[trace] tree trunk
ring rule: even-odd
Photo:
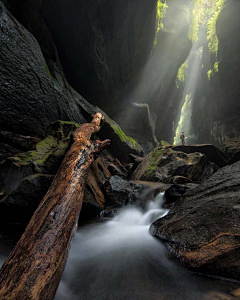
[[[65,157],[57,173],[51,186],[32,218],[24,233],[0,271],[0,300],[27,300],[31,299],[50,300],[54,298],[57,289],[63,272],[70,248],[71,241],[77,229],[78,219],[81,208],[84,191],[87,172],[94,159],[94,155],[109,145],[109,140],[102,142],[98,141],[94,142],[90,140],[92,133],[99,131],[101,122],[104,118],[102,114],[98,113],[93,118],[92,123],[88,123],[80,126],[73,134],[74,142]]]

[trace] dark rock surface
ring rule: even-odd
[[[208,160],[214,162],[217,166],[222,167],[226,166],[228,162],[227,161],[224,154],[218,148],[213,145],[209,144],[203,144],[201,145],[180,146],[175,146],[171,148],[175,151],[180,151],[188,154],[191,153],[196,153],[196,152],[204,154],[206,156]]]
[[[230,139],[229,139],[224,142],[222,146],[222,152],[230,159],[235,153],[240,151],[240,138],[238,137]]]
[[[6,9],[2,3],[0,3],[0,17],[1,31],[0,40],[1,46],[0,69],[1,95],[0,93],[0,126],[2,130],[17,133],[22,135],[43,136],[46,132],[47,126],[52,122],[58,119],[72,120],[81,123],[85,121],[74,98],[71,94],[71,90],[62,85],[55,79],[49,73],[47,65],[37,41]]]
[[[240,269],[240,176],[240,162],[225,167],[219,170],[207,180],[195,188],[186,193],[174,206],[167,216],[153,223],[150,230],[153,235],[164,240],[172,251],[185,261],[189,266],[215,275],[232,278],[239,279]]]
[[[239,101],[240,93],[240,85],[238,80],[240,72],[240,37],[239,39],[240,23],[239,17],[240,11],[240,2],[237,0],[227,1],[225,6],[222,10],[218,18],[216,26],[216,30],[219,41],[219,46],[217,60],[219,62],[218,71],[209,81],[207,77],[207,72],[213,68],[214,60],[216,61],[216,56],[209,54],[207,38],[205,41],[203,52],[203,63],[204,67],[201,74],[202,80],[198,84],[193,110],[192,121],[194,131],[197,138],[197,143],[211,143],[217,146],[221,146],[226,141],[232,138],[239,137],[240,131],[240,122],[239,118],[240,110],[240,105]]]
[[[199,184],[190,183],[186,183],[184,184],[176,184],[172,185],[169,189],[166,190],[164,196],[166,201],[165,205],[166,207],[166,204],[170,204],[175,202],[182,196],[187,192],[192,189],[196,188],[198,185]]]
[[[109,183],[110,184],[109,188],[109,192],[108,194],[109,198],[113,200],[113,203],[118,204],[118,208],[129,203],[132,204],[136,203],[137,200],[140,200],[141,196],[140,196],[144,189],[145,189],[144,186],[134,182],[125,180],[120,177],[116,175],[110,178]]]
[[[16,223],[20,223],[29,219],[32,215],[47,192],[52,182],[54,175],[40,174],[35,174],[26,177],[22,180],[17,188],[11,192],[7,199],[4,203],[0,203],[1,214],[1,221],[8,221]]]
[[[0,190],[1,194],[0,199],[0,217],[8,221],[17,222],[29,220],[34,210],[35,210],[50,186],[52,180],[58,169],[69,146],[70,142],[71,132],[79,126],[77,123],[71,122],[58,121],[51,124],[48,129],[48,136],[37,144],[34,150],[20,153],[8,158],[0,163]]]
[[[173,182],[175,176],[181,176],[193,181],[201,181],[207,178],[216,170],[208,160],[204,154],[196,152],[188,154],[181,152],[177,151],[173,151],[171,146],[158,146],[144,158],[143,162],[138,166],[133,175],[132,178],[137,180],[141,180],[163,182]]]
[[[107,0],[96,1],[92,0],[86,2],[82,1],[65,0],[60,2],[56,0],[43,1],[41,11],[50,29],[56,44],[65,73],[72,86],[93,104],[105,109],[106,113],[112,116],[112,112],[116,112],[121,106],[124,107],[124,96],[126,96],[126,91],[130,91],[133,87],[140,75],[140,71],[144,66],[150,54],[154,40],[156,12],[156,0],[143,1],[145,0],[134,1],[129,0],[114,2]]]
[[[136,1],[114,2],[107,0],[96,1],[92,0],[87,2],[70,0],[59,1],[55,0],[44,0],[41,10],[55,41],[66,76],[73,87],[92,103],[101,107],[112,118],[118,122],[126,133],[140,142],[144,141],[145,152],[151,150],[154,145],[152,137],[152,120],[149,121],[148,114],[132,105],[132,102],[149,103],[150,113],[156,115],[156,135],[159,140],[163,139],[171,141],[173,137],[172,126],[177,117],[177,111],[179,103],[182,98],[182,91],[176,87],[176,78],[179,68],[189,54],[191,47],[191,43],[188,37],[189,24],[186,17],[186,6],[190,1],[178,1],[168,0],[168,7],[164,21],[164,30],[159,31],[157,38],[158,42],[155,48],[154,43],[156,25],[156,0],[146,1],[142,0]]]
[[[61,64],[56,60],[56,64],[53,63],[53,58],[47,50],[50,44],[54,48],[53,42],[50,38],[45,40],[41,39],[48,30],[37,22],[36,18],[29,15],[31,10],[35,15],[42,4],[38,4],[35,8],[30,1],[26,1],[23,8],[19,2],[7,2],[9,6],[19,19],[36,34],[43,49],[41,49],[36,38],[16,20],[6,9],[1,3],[0,18],[2,33],[0,39],[1,44],[0,71],[0,80],[1,84],[0,103],[1,108],[0,113],[0,134],[2,146],[2,158],[6,158],[6,151],[10,151],[9,156],[19,153],[19,150],[24,151],[34,149],[34,144],[30,145],[30,141],[38,140],[36,137],[42,137],[46,135],[48,125],[52,122],[59,119],[64,120],[71,120],[80,123],[84,123],[86,118],[90,121],[92,113],[96,112],[99,109],[91,105],[71,88],[67,82],[61,69]],[[106,123],[103,130],[99,135],[104,139],[107,137],[112,139],[111,150],[116,152],[116,157],[125,162],[130,162],[129,153],[141,154],[141,147],[132,139],[126,136],[119,126],[110,119],[108,119],[110,123]],[[39,30],[35,26],[40,25]],[[18,7],[22,8],[18,11]]]
[[[232,156],[228,162],[228,164],[232,164],[240,160],[240,151],[237,152]]]

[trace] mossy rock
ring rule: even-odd
[[[158,146],[146,156],[143,161],[138,167],[134,173],[133,175],[133,179],[151,181],[156,181],[156,173],[158,168],[158,164],[162,157],[164,152],[165,148],[161,146]]]
[[[22,153],[16,155],[16,156],[8,158],[0,164],[0,191],[4,193],[4,197],[17,187],[24,178],[31,175],[38,173],[55,175],[60,165],[69,146],[71,139],[71,133],[80,125],[73,122],[57,121],[49,125],[48,132],[48,136],[36,145],[36,150],[29,151]]]
[[[160,145],[163,146],[170,146],[170,145],[167,141],[161,140]]]
[[[143,161],[136,170],[133,175],[133,179],[140,180],[160,182],[167,182],[172,180],[170,179],[176,176],[181,176],[186,178],[192,181],[198,182],[206,179],[214,173],[218,168],[215,168],[215,164],[209,162],[205,155],[201,153],[192,153],[188,154],[181,152],[174,151],[171,146],[158,146],[145,157]]]
[[[99,109],[98,110],[104,114],[106,122],[105,123],[102,128],[99,132],[98,135],[99,135],[101,139],[103,139],[107,138],[111,140],[111,145],[107,148],[113,153],[115,157],[119,159],[123,164],[132,162],[131,158],[130,158],[129,154],[135,154],[139,156],[143,156],[143,152],[142,148],[133,138],[126,135],[118,124],[107,116],[104,112]]]

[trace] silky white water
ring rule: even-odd
[[[175,263],[168,258],[169,255],[164,245],[157,239],[151,236],[149,232],[149,227],[152,222],[166,214],[168,210],[162,209],[163,194],[159,194],[156,198],[154,202],[149,202],[146,212],[130,206],[123,209],[111,220],[104,223],[89,225],[78,230],[74,240],[64,274],[56,296],[55,300],[148,300],[170,300],[174,299],[185,300],[191,300],[214,299],[215,291],[224,288],[224,284],[212,279],[208,279],[191,273]]]

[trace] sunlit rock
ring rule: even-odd
[[[169,182],[170,178],[177,176],[182,176],[193,181],[201,181],[209,177],[214,171],[214,169],[204,154],[198,152],[187,154],[183,152],[177,151],[173,151],[172,146],[158,146],[148,155],[144,159],[142,163],[138,166],[133,175],[133,179],[150,181],[165,182]],[[174,179],[171,181],[174,182]]]

